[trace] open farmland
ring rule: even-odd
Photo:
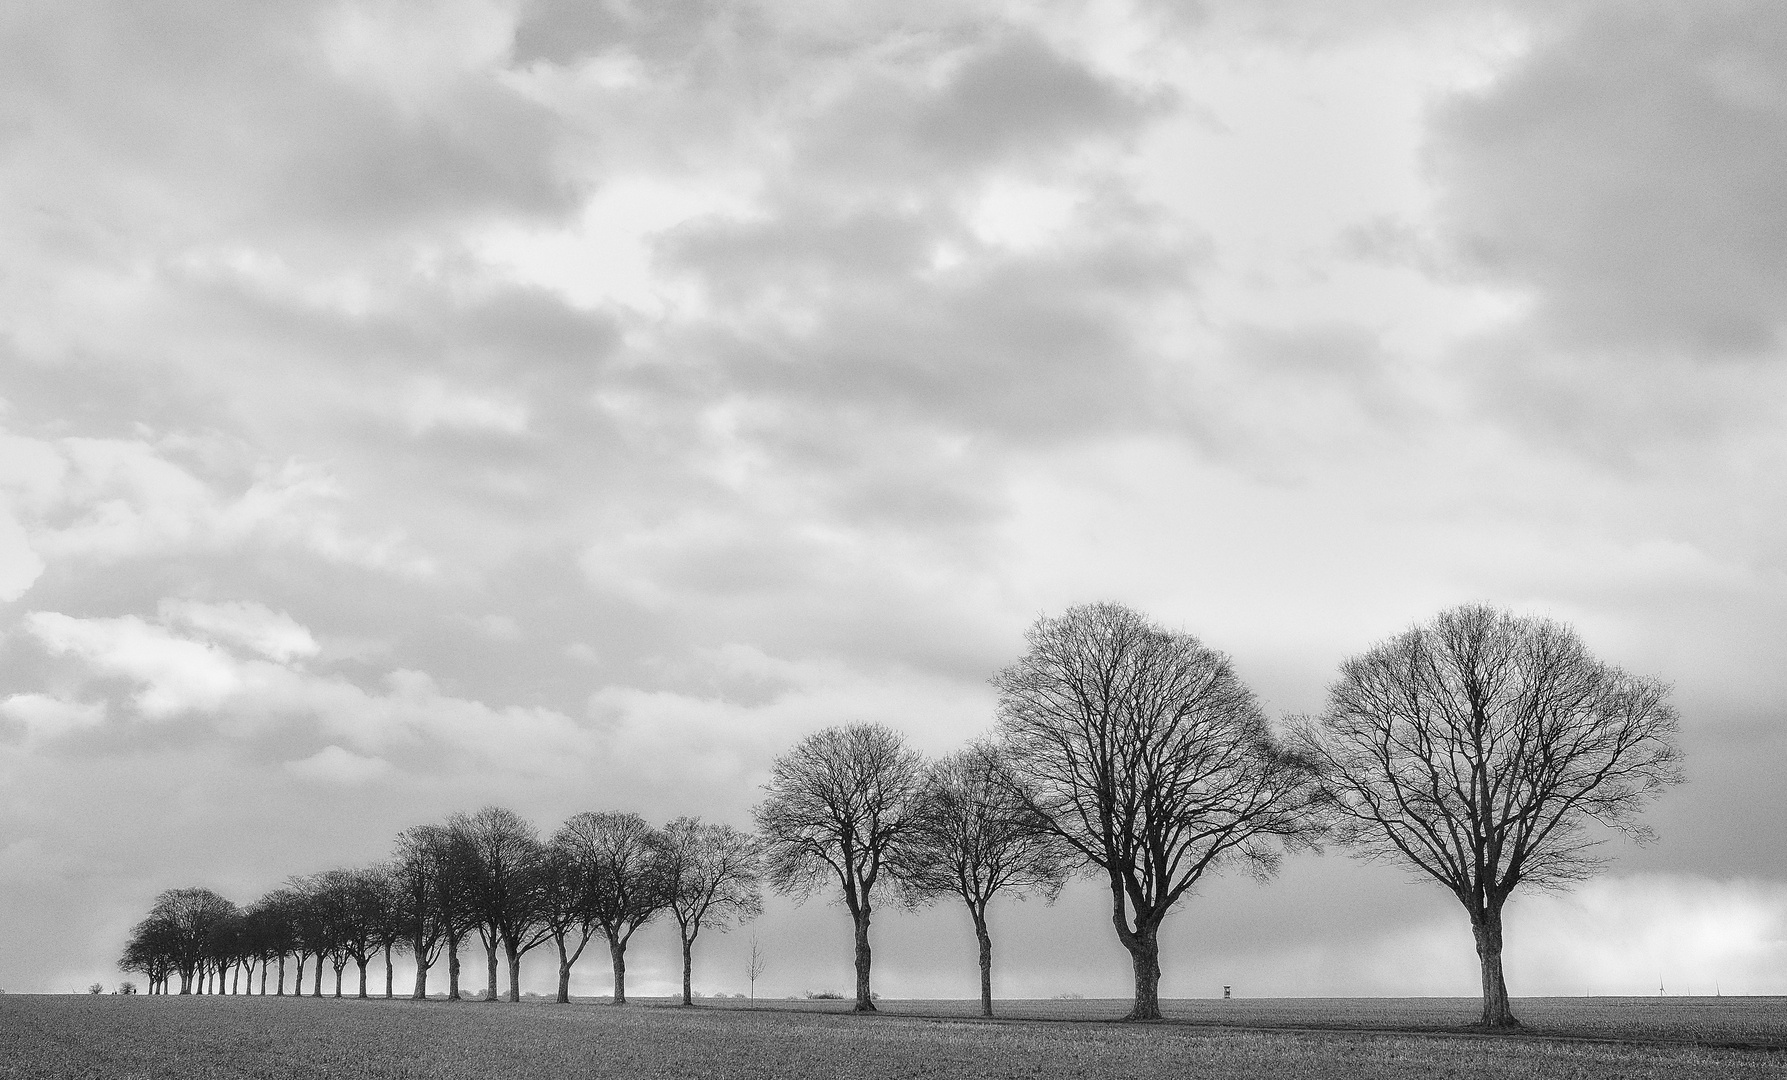
[[[1755,1044],[1780,1041],[1781,1000],[1724,999],[1701,1009],[1705,1030],[1721,1041],[1751,1043],[1751,1048],[1650,1041],[1645,1016],[1637,1008],[1581,1006],[1523,1000],[1516,1008],[1559,1025],[1579,1015],[1587,1040],[1544,1036],[1480,1037],[1440,1032],[1313,1030],[1326,1024],[1409,1028],[1452,1019],[1459,1003],[1314,1001],[1228,1003],[1230,1023],[1260,1023],[1260,1028],[1217,1026],[1216,1003],[1174,1002],[1175,1023],[1129,1025],[1082,1019],[1114,1008],[1107,1002],[1011,1002],[1011,1013],[1031,1018],[988,1023],[944,1014],[958,1009],[953,1002],[891,1002],[882,1016],[862,1017],[801,1003],[762,1008],[634,1006],[463,1003],[238,997],[168,998],[0,996],[0,1078],[267,1077],[472,1078],[685,1077],[1171,1077],[1175,1078],[1386,1077],[1754,1077],[1787,1075],[1787,1055]],[[1663,1020],[1676,1033],[1691,1030],[1690,1007]]]

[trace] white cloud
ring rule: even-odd
[[[527,434],[529,419],[527,405],[497,395],[478,393],[451,387],[437,380],[421,380],[406,392],[399,407],[411,432],[419,436],[438,429],[450,431],[517,436]]]
[[[362,784],[388,776],[393,771],[390,763],[380,758],[357,754],[332,744],[308,758],[286,763],[284,768],[292,774],[305,779],[345,785]]]
[[[104,674],[123,676],[140,685],[134,700],[144,717],[163,718],[192,711],[213,713],[243,689],[252,674],[224,650],[210,643],[175,637],[165,629],[134,616],[82,620],[54,612],[32,612],[24,623],[52,653],[77,655]]]
[[[25,529],[17,519],[8,500],[0,496],[0,602],[9,602],[24,594],[41,574],[45,567],[43,560],[32,547]]]
[[[185,626],[217,641],[243,646],[277,663],[287,663],[294,659],[317,655],[319,647],[309,630],[283,612],[275,612],[258,603],[246,601],[218,603],[165,599],[159,604],[160,620],[170,626]]]
[[[124,562],[190,551],[235,551],[256,538],[294,546],[332,561],[424,577],[434,572],[433,562],[396,534],[375,538],[349,533],[338,512],[346,500],[340,486],[325,471],[292,459],[277,467],[264,461],[254,463],[252,480],[236,494],[224,491],[147,440],[80,437],[43,440],[0,434],[0,574],[0,596],[10,600],[27,588],[44,561]],[[21,547],[15,532],[22,526],[28,545]],[[178,449],[185,440],[170,437],[165,443]],[[5,597],[8,584],[17,592]]]
[[[35,741],[97,726],[105,720],[107,710],[104,702],[71,702],[41,693],[21,693],[11,695],[0,702],[0,713],[25,725],[29,739]]]

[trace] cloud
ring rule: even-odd
[[[381,758],[359,755],[333,744],[304,759],[286,763],[285,769],[294,775],[309,780],[345,785],[363,784],[383,778],[391,772],[391,765]]]
[[[24,594],[42,573],[45,563],[32,547],[26,530],[14,514],[7,500],[0,500],[0,602],[9,602]]]
[[[177,436],[158,445],[145,439],[70,437],[48,440],[6,435],[8,454],[17,453],[14,468],[0,475],[0,493],[11,488],[15,517],[29,540],[25,550],[14,550],[10,562],[21,594],[47,561],[107,563],[153,557],[176,551],[235,549],[257,539],[293,545],[330,560],[421,576],[432,572],[432,562],[396,536],[374,539],[349,534],[330,505],[342,501],[340,487],[322,470],[291,460],[281,466],[252,461],[249,481],[233,494],[174,458],[182,451]],[[0,527],[0,545],[6,542],[6,531]]]
[[[1774,351],[1787,309],[1787,215],[1779,197],[1778,178],[1787,158],[1787,15],[1775,4],[1730,2],[1683,7],[1663,4],[1588,5],[1484,91],[1453,102],[1439,116],[1432,154],[1446,189],[1445,210],[1453,241],[1480,272],[1534,291],[1538,319],[1564,343],[1644,355],[1681,353],[1708,360]]]
[[[208,717],[219,733],[239,741],[318,730],[358,751],[456,756],[462,763],[553,772],[575,768],[595,751],[594,735],[567,717],[545,707],[494,707],[446,693],[427,673],[401,668],[384,673],[381,690],[369,691],[338,674],[307,671],[295,662],[319,651],[307,628],[253,603],[202,604],[172,601],[161,605],[163,623],[137,617],[77,618],[50,611],[28,614],[24,625],[53,655],[75,657],[96,676],[120,678],[132,686],[136,713],[152,722]],[[30,701],[25,708],[43,710],[41,703]]]
[[[108,619],[78,619],[54,612],[33,612],[25,618],[25,626],[55,655],[74,654],[105,674],[120,675],[140,685],[135,702],[142,715],[157,719],[192,711],[216,713],[228,699],[242,690],[255,671],[243,667],[215,644],[176,637],[134,615]]]
[[[103,723],[108,712],[104,702],[69,702],[42,693],[17,693],[0,700],[0,713],[24,725],[28,740],[35,741],[53,738],[68,733],[88,729]]]
[[[286,663],[294,659],[316,655],[320,648],[308,629],[283,612],[275,612],[260,604],[252,602],[205,603],[192,600],[163,600],[159,606],[161,622],[171,626],[187,626],[214,640],[242,645],[276,663]]]

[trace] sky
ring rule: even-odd
[[[125,934],[162,889],[202,884],[246,904],[292,875],[375,862],[403,828],[498,803],[550,830],[584,809],[748,823],[774,756],[825,725],[877,720],[940,755],[991,727],[994,671],[1018,657],[1029,624],[1078,602],[1115,599],[1227,653],[1274,719],[1316,711],[1343,660],[1459,602],[1566,620],[1602,659],[1672,684],[1689,780],[1652,806],[1653,845],[1610,840],[1608,872],[1566,893],[1517,896],[1508,910],[1508,983],[1521,994],[1787,993],[1787,499],[1787,7],[1763,1],[919,0],[292,0],[282,3],[14,0],[0,8],[0,989],[32,993],[114,983]],[[1476,994],[1478,976],[1464,911],[1435,885],[1333,849],[1290,857],[1275,882],[1213,878],[1167,919],[1163,996]],[[1057,900],[995,907],[996,994],[1124,996],[1131,978],[1095,881]],[[819,896],[697,945],[696,989],[741,993],[752,933],[768,959],[759,994],[849,988],[849,919]],[[957,907],[905,912],[889,903],[874,922],[877,989],[890,996],[974,996],[973,933]],[[674,931],[653,927],[628,952],[632,993],[669,993],[677,981]],[[592,950],[573,990],[603,993],[609,973]],[[550,990],[552,963],[528,957],[523,987]]]

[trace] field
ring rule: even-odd
[[[887,1002],[880,1016],[858,1017],[836,1002],[712,1002],[687,1010],[652,1001],[618,1009],[599,1004],[503,1004],[240,997],[170,998],[0,995],[0,1078],[312,1077],[453,1078],[715,1077],[719,1078],[1046,1077],[1298,1078],[1654,1078],[1787,1076],[1787,1002],[1780,999],[1527,999],[1516,1002],[1529,1033],[1488,1038],[1456,1030],[1470,1021],[1473,1002],[1450,999],[1170,1002],[1168,1023],[1134,1026],[1097,1018],[1122,1014],[1122,1002],[1002,1002],[1008,1020],[973,1020],[971,1002]]]

